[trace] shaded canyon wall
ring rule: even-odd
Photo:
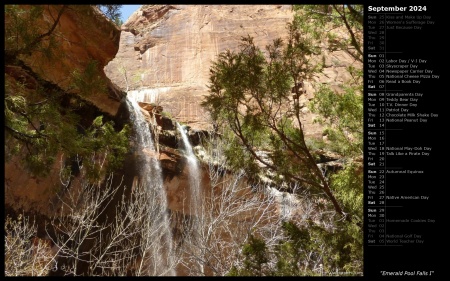
[[[90,62],[96,61],[98,65],[100,76],[99,80],[106,84],[108,89],[106,93],[95,93],[84,98],[89,104],[89,112],[83,112],[84,118],[92,118],[100,114],[107,115],[113,118],[120,112],[121,101],[125,94],[107,78],[102,68],[116,55],[119,45],[120,29],[97,9],[91,6],[70,6],[65,9],[54,31],[58,35],[56,41],[57,46],[55,60],[48,59],[39,52],[34,52],[19,58],[23,63],[23,67],[5,64],[5,82],[13,85],[22,84],[25,78],[27,94],[31,95],[43,87],[38,83],[49,83],[56,87],[62,92],[80,97],[78,92],[73,89],[72,82],[70,78],[75,70],[83,71]],[[49,202],[55,201],[55,195],[61,187],[59,174],[61,167],[60,160],[62,155],[60,153],[52,167],[50,175],[46,177],[36,177],[29,174],[20,162],[20,154],[5,163],[5,205],[10,206],[18,210],[32,211],[52,215]],[[50,27],[63,5],[43,5],[44,11],[42,19],[36,19],[35,24],[40,24],[44,27]]]

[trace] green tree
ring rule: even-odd
[[[335,211],[347,219],[333,218],[331,226],[311,221],[305,225],[288,224],[283,226],[288,239],[273,249],[277,266],[271,269],[272,275],[312,275],[336,271],[357,273],[362,271],[362,233],[363,195],[362,150],[363,140],[362,65],[363,7],[359,5],[300,5],[294,7],[296,14],[292,23],[288,25],[288,37],[285,42],[277,39],[264,50],[257,48],[250,37],[243,38],[238,50],[221,53],[210,69],[210,94],[202,104],[210,113],[216,127],[228,127],[233,137],[222,135],[231,142],[225,154],[233,168],[244,168],[251,179],[263,173],[277,183],[280,190],[291,192],[309,190],[319,196],[324,195],[330,200]],[[338,154],[343,167],[336,172],[327,172],[325,168],[318,168],[319,151],[312,146],[313,141],[305,139],[302,123],[299,97],[304,93],[304,81],[309,81],[316,90],[315,96],[308,107],[320,117],[316,120],[325,126],[324,133],[329,140],[320,146]],[[333,90],[327,85],[314,84],[313,76],[321,72],[326,60],[322,54],[325,46],[328,52],[343,51],[349,54],[356,62],[347,70],[351,79],[338,86],[338,91]],[[293,190],[294,184],[300,184],[302,188]],[[239,273],[239,269],[234,268],[231,273]],[[317,208],[316,213],[322,212]]]
[[[288,25],[289,36],[286,44],[279,38],[266,48],[265,53],[255,46],[251,37],[243,38],[238,52],[228,51],[220,54],[210,71],[210,94],[202,104],[211,114],[212,120],[219,125],[226,124],[239,139],[233,150],[228,152],[229,157],[236,166],[244,166],[250,174],[256,174],[261,171],[261,166],[278,175],[284,180],[300,182],[306,187],[325,193],[332,203],[337,213],[344,215],[350,221],[352,215],[345,213],[330,187],[330,181],[316,165],[315,154],[306,144],[302,125],[299,98],[303,93],[304,81],[311,80],[312,76],[320,72],[323,66],[317,58],[321,54],[320,43],[325,37],[336,43],[356,59],[360,58],[362,39],[362,7],[350,5],[301,5],[294,8],[297,12],[293,22]],[[362,100],[354,88],[347,89],[348,95],[344,95],[340,108],[335,109],[331,99],[329,109],[337,114],[352,108],[351,114],[347,114],[348,118],[331,120],[336,128],[331,136],[335,138],[346,137],[349,141],[346,147],[351,150],[359,149],[362,143],[361,134],[352,136],[348,130],[362,131]],[[327,30],[335,30],[339,24],[342,31],[334,33]],[[328,90],[328,99],[336,95]],[[323,111],[325,119],[331,116]],[[351,144],[356,137],[357,146]],[[348,32],[348,36],[336,36]],[[263,151],[267,152],[265,157]]]
[[[309,58],[313,52],[312,41],[307,38],[303,39],[296,25],[289,25],[289,41],[285,46],[281,39],[274,40],[272,45],[267,46],[268,59],[265,58],[261,50],[257,48],[250,37],[243,38],[239,53],[228,51],[219,55],[218,61],[214,63],[211,69],[210,84],[210,94],[202,104],[211,114],[212,119],[219,124],[226,124],[238,138],[239,142],[235,147],[236,151],[229,151],[228,155],[236,166],[244,166],[250,174],[258,174],[261,170],[261,166],[270,171],[278,174],[283,180],[300,182],[305,188],[313,189],[318,192],[324,192],[331,201],[337,213],[344,215],[350,221],[350,217],[345,214],[330,188],[328,180],[316,164],[315,157],[306,144],[303,129],[298,95],[302,94],[301,89],[303,82],[319,71],[322,66]],[[260,151],[267,151],[267,156],[262,155]],[[293,98],[292,91],[297,97]]]

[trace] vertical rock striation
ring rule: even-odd
[[[151,89],[158,94],[155,101],[178,120],[197,128],[204,128],[208,125],[207,120],[207,115],[199,105],[202,97],[208,93],[209,69],[212,61],[216,59],[218,54],[228,49],[234,50],[238,47],[241,37],[249,35],[255,38],[255,42],[262,48],[276,38],[287,34],[286,25],[293,17],[290,5],[144,5],[130,17],[122,27],[119,50],[115,59],[106,66],[105,71],[110,79],[124,90]]]

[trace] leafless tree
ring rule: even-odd
[[[278,206],[275,197],[268,193],[255,192],[247,182],[243,171],[232,172],[227,167],[223,152],[224,143],[213,135],[209,140],[214,144],[209,146],[207,153],[208,163],[207,169],[210,181],[210,185],[204,186],[197,201],[195,210],[191,210],[191,216],[184,221],[182,246],[183,258],[182,263],[188,275],[202,276],[206,275],[223,276],[234,266],[242,261],[241,249],[250,233],[256,233],[261,236],[270,244],[275,243],[281,238],[280,221]],[[263,185],[256,189],[264,190]]]
[[[9,216],[6,217],[4,229],[5,231],[5,258],[4,262],[5,268],[5,276],[45,276],[53,269],[56,264],[55,255],[48,240],[41,239],[37,237],[37,227],[34,220],[30,221],[29,217],[20,214],[17,219],[14,219]]]
[[[59,208],[47,229],[48,234],[58,249],[57,254],[61,265],[60,269],[66,275],[98,275],[105,276],[109,275],[120,276],[128,275],[141,276],[173,275],[177,260],[176,256],[171,249],[172,239],[163,234],[168,232],[160,230],[168,225],[163,221],[166,206],[161,203],[161,193],[152,188],[142,187],[136,179],[131,188],[123,187],[123,179],[115,181],[112,172],[107,178],[96,183],[81,179],[79,184],[72,182],[69,190],[59,196]],[[69,181],[61,179],[61,182],[68,183]]]

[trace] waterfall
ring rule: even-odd
[[[200,173],[199,164],[195,155],[191,144],[186,133],[186,129],[177,122],[177,128],[181,135],[184,153],[186,160],[188,171],[190,198],[189,202],[190,214],[190,229],[187,241],[185,239],[185,250],[189,253],[191,253],[195,256],[200,257],[204,256],[203,249],[197,247],[197,242],[202,240],[202,221],[204,224],[204,219],[203,214],[204,210],[200,196]],[[192,264],[192,266],[197,266],[197,270],[203,275],[205,274],[205,266],[199,259]]]
[[[187,159],[188,168],[190,189],[191,203],[190,202],[191,213],[195,215],[198,211],[200,196],[200,171],[198,162],[193,150],[192,146],[189,141],[188,137],[184,128],[177,121],[177,128],[181,135],[186,159]]]
[[[142,158],[141,165],[139,168],[139,183],[140,187],[145,188],[148,199],[146,208],[147,212],[142,222],[141,234],[142,234],[141,250],[149,261],[148,267],[143,273],[147,275],[176,275],[174,268],[174,259],[172,245],[173,239],[170,226],[170,222],[167,211],[168,207],[167,200],[167,196],[163,185],[162,170],[158,155],[152,137],[152,133],[149,127],[149,123],[145,119],[137,102],[139,92],[135,91],[127,95],[127,103],[130,113],[130,118],[136,131],[137,143],[139,154]]]
[[[133,99],[138,102],[155,103],[159,103],[161,99],[160,100],[160,95],[165,93],[169,91],[171,87],[161,87],[159,88],[149,88],[140,90],[136,90],[128,91],[127,96],[133,96]]]

